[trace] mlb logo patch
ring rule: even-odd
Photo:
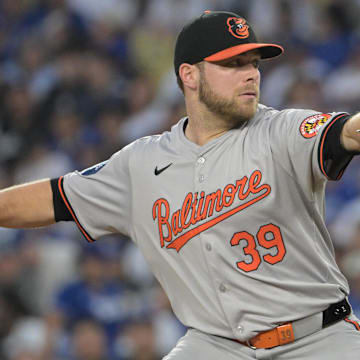
[[[331,114],[317,114],[308,117],[304,119],[300,126],[300,131],[301,135],[305,138],[311,138],[317,135],[321,126],[325,124],[331,117]]]
[[[96,173],[102,169],[106,164],[109,161],[105,160],[107,161],[102,162],[84,170],[80,172],[81,174],[82,175],[87,176],[92,175]]]

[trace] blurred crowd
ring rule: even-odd
[[[262,80],[262,103],[281,109],[289,107],[308,108],[324,112],[343,111],[353,113],[359,111],[360,89],[360,0],[301,0],[18,0],[0,0],[0,188],[46,177],[57,177],[76,169],[80,170],[102,161],[136,138],[166,130],[185,114],[182,94],[177,87],[172,65],[174,41],[183,24],[208,9],[234,11],[246,17],[255,29],[261,41],[280,43],[287,49],[284,55],[272,61],[264,61],[261,66]],[[150,272],[141,254],[129,239],[118,236],[107,237],[91,245],[86,242],[72,223],[60,223],[45,229],[25,230],[0,229],[0,360],[158,360],[170,350],[185,330],[172,313],[166,296]],[[355,157],[340,182],[328,183],[326,209],[328,226],[333,239],[339,264],[348,278],[352,291],[350,299],[356,314],[360,315],[360,161]]]

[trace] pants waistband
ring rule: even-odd
[[[351,312],[351,308],[346,298],[341,301],[331,305],[325,311],[292,322],[286,323],[268,331],[260,333],[248,341],[244,342],[236,340],[240,343],[254,349],[266,349],[282,345],[288,344],[296,340],[312,334],[347,317]]]

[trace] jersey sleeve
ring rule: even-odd
[[[354,155],[359,155],[359,151],[349,151],[345,149],[341,143],[341,133],[344,126],[351,116],[349,115],[339,117],[338,120],[333,122],[332,126],[330,126],[328,130],[323,132],[319,150],[319,164],[322,171],[327,178],[333,180],[337,180],[341,178],[344,171]]]
[[[342,152],[329,152],[328,149],[334,149],[338,146],[341,146],[340,139],[335,136],[329,136],[329,134],[340,134],[338,130],[330,131],[332,129],[340,129],[344,122],[350,115],[346,113],[321,113],[309,110],[291,109],[287,109],[276,114],[270,125],[270,147],[276,161],[288,172],[290,176],[295,177],[298,183],[302,183],[309,188],[317,185],[316,183],[328,180],[338,180],[351,159],[353,154]],[[338,143],[329,146],[329,142],[335,141]],[[332,157],[334,153],[336,157]]]
[[[59,179],[58,185],[62,197],[68,209],[81,232],[89,242],[93,241],[104,235],[115,233],[119,233],[129,236],[130,231],[131,195],[131,189],[129,176],[128,159],[128,150],[125,148],[115,154],[108,160],[80,172],[77,171],[70,173]]]

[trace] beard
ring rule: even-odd
[[[226,123],[228,128],[235,128],[239,127],[250,120],[255,115],[258,103],[258,97],[256,100],[248,99],[241,103],[240,97],[229,99],[227,99],[215,93],[210,87],[205,79],[205,75],[201,70],[201,74],[199,88],[199,101],[203,103],[210,111],[221,118]]]

